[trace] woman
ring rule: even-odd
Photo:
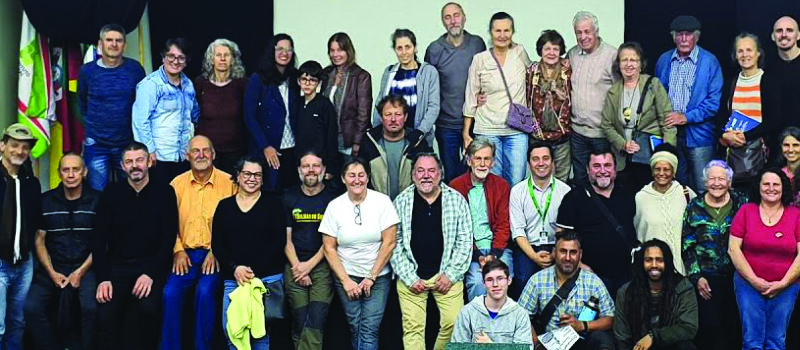
[[[343,165],[342,176],[347,192],[330,202],[325,211],[319,230],[323,235],[324,254],[335,277],[334,282],[336,291],[341,301],[351,332],[351,339],[353,350],[378,349],[378,333],[387,301],[391,278],[388,262],[396,243],[398,216],[389,198],[382,193],[367,189],[369,174],[366,166],[361,160],[355,159]]]
[[[562,57],[566,51],[563,37],[556,30],[544,30],[540,36],[536,45],[537,54],[541,57],[541,61],[532,63],[526,72],[526,101],[541,129],[539,133],[530,135],[533,140],[546,142],[553,147],[556,167],[555,175],[559,180],[567,182],[571,168],[569,137],[572,133],[571,122],[571,96],[572,90],[571,79],[572,71],[568,60]]]
[[[635,42],[626,42],[619,46],[617,58],[613,65],[615,70],[623,79],[613,84],[608,93],[602,112],[601,127],[612,148],[619,153],[616,156],[617,164],[620,180],[632,190],[637,191],[647,184],[652,175],[648,166],[655,145],[662,142],[676,145],[676,128],[665,126],[665,119],[672,109],[669,97],[664,87],[659,79],[642,73],[647,63],[640,44]]]
[[[758,37],[753,34],[744,32],[735,37],[733,48],[732,58],[739,71],[729,82],[721,108],[721,122],[725,122],[725,130],[720,140],[721,144],[729,149],[728,157],[732,160],[736,158],[731,152],[738,149],[740,154],[746,149],[756,152],[763,152],[764,138],[774,133],[779,124],[774,114],[779,110],[778,102],[780,98],[780,92],[770,74],[765,74],[762,68],[764,61],[764,52],[760,44]],[[735,172],[734,176],[736,184],[745,184],[750,183],[766,162],[765,154],[758,163],[733,163]],[[734,113],[745,116],[760,123],[747,132],[737,126],[729,124],[729,120]]]
[[[236,162],[245,155],[248,143],[247,131],[243,117],[243,103],[247,82],[239,48],[237,44],[227,39],[217,39],[207,47],[202,66],[202,74],[195,79],[194,83],[197,99],[200,109],[200,116],[195,134],[208,136],[213,143],[216,152],[214,163],[216,167],[230,174]]]
[[[677,150],[673,145],[665,144],[656,148],[649,161],[652,172],[652,182],[644,187],[635,195],[636,211],[634,218],[634,223],[639,241],[644,242],[655,239],[665,242],[673,252],[681,252],[681,228],[684,212],[688,204],[696,195],[694,191],[688,187],[679,183],[675,178],[678,168]],[[685,270],[680,254],[674,254],[674,266],[679,273],[685,275]]]
[[[232,302],[229,296],[239,286],[246,286],[254,279],[259,279],[268,290],[282,289],[285,258],[283,252],[286,242],[286,220],[280,198],[272,194],[261,192],[263,173],[260,158],[248,156],[239,161],[234,170],[233,179],[239,187],[238,194],[220,201],[215,212],[212,228],[212,244],[215,256],[218,260],[222,269],[224,284],[223,311],[223,323],[230,348],[235,349],[234,343],[239,344],[249,341],[253,349],[269,349],[269,334],[261,338],[247,339],[232,339],[229,332],[227,311]]]
[[[799,289],[797,279],[800,274],[800,209],[789,205],[792,198],[789,180],[779,168],[762,170],[757,178],[758,182],[751,196],[750,203],[743,205],[733,220],[728,252],[736,269],[734,276],[734,290],[739,308],[743,332],[743,349],[785,349],[785,337],[790,318]]]
[[[522,180],[526,174],[525,163],[528,140],[528,136],[518,130],[510,128],[507,124],[511,100],[517,104],[525,105],[525,70],[531,63],[527,53],[521,45],[513,42],[514,26],[513,18],[505,12],[497,12],[490,18],[489,28],[492,44],[491,48],[474,56],[469,69],[465,95],[463,136],[464,140],[463,148],[467,149],[473,138],[470,135],[470,129],[474,126],[475,137],[487,139],[496,145],[495,163],[492,172],[503,177],[512,186]],[[478,105],[478,94],[485,95],[485,103]]]
[[[414,33],[407,29],[398,29],[391,35],[392,43],[398,62],[387,67],[382,76],[377,101],[390,94],[404,97],[409,106],[406,120],[405,127],[413,130],[409,138],[418,142],[424,137],[429,145],[433,145],[434,131],[434,123],[438,117],[440,106],[439,76],[436,68],[425,62],[420,63],[417,57],[416,40]],[[380,125],[381,117],[376,108],[373,113],[373,125]]]
[[[262,59],[257,72],[250,77],[245,94],[244,118],[251,136],[250,155],[263,158],[268,167],[264,172],[264,191],[278,191],[292,186],[298,182],[297,172],[295,168],[296,160],[294,155],[296,120],[289,112],[290,107],[299,95],[299,87],[296,83],[297,73],[293,40],[288,34],[275,34]]]
[[[373,107],[371,77],[369,73],[356,64],[356,53],[350,37],[345,33],[340,32],[332,35],[328,41],[328,52],[331,64],[323,70],[327,77],[322,86],[323,95],[329,98],[333,104],[338,114],[339,133],[338,138],[338,151],[344,155],[346,160],[350,157],[356,157],[363,137],[369,125],[370,114]],[[338,172],[339,168],[330,170]]]
[[[793,205],[798,206],[800,203],[800,184],[795,179],[800,171],[800,128],[794,127],[787,127],[780,135],[778,139],[781,146],[782,153],[781,169],[790,180],[793,197]]]

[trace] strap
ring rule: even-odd
[[[489,48],[492,57],[495,61],[497,63],[498,67],[507,95],[509,99],[510,105],[513,105],[514,103],[504,75],[502,67],[491,48],[490,50]]]
[[[563,283],[546,305],[542,312],[538,314],[537,323],[544,328],[549,322],[558,307],[563,301],[567,299],[569,295],[576,285],[576,282],[580,274],[580,269],[579,267],[574,275]]]
[[[691,199],[690,198],[690,193],[687,186],[686,185],[682,185],[683,189],[683,193],[687,204],[688,205]]]
[[[598,196],[588,189],[584,189],[589,197],[590,197],[601,212],[615,229],[615,230],[625,242],[632,246],[633,246],[628,238],[625,234],[624,229],[609,211],[608,209],[602,202]]]
[[[653,79],[653,76],[649,76],[642,90],[639,103],[637,110],[637,125],[638,123],[639,118],[641,115],[644,102],[649,86],[650,86]]]

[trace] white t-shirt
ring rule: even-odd
[[[331,201],[327,207],[319,228],[320,232],[336,238],[338,243],[337,252],[348,275],[358,277],[366,277],[376,262],[381,243],[381,232],[391,226],[399,223],[399,218],[389,197],[379,192],[368,190],[365,200],[359,205],[361,225],[356,224],[356,217],[357,209],[346,193]],[[379,277],[390,272],[389,263],[380,271]]]

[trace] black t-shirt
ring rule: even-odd
[[[413,256],[418,265],[417,274],[420,278],[426,280],[431,278],[438,273],[440,268],[444,247],[442,227],[442,216],[441,193],[434,202],[430,204],[415,191],[413,208],[412,212],[411,235],[410,245]]]
[[[306,261],[315,255],[322,245],[322,234],[319,233],[318,229],[323,216],[329,202],[338,196],[338,192],[327,186],[319,193],[313,196],[308,196],[301,189],[299,185],[286,190],[283,197],[283,203],[287,217],[286,221],[288,226],[292,228],[292,240],[297,256],[300,261]]]
[[[800,100],[796,98],[800,93],[800,56],[791,61],[786,61],[776,56],[769,63],[766,69],[775,77],[780,80],[781,97],[781,112],[780,116],[781,120],[781,130],[789,126],[800,126]]]
[[[591,186],[586,188],[578,187],[569,192],[564,198],[560,206],[557,221],[558,226],[564,228],[572,228],[577,232],[581,240],[583,253],[581,261],[590,267],[600,278],[621,278],[629,275],[631,257],[630,252],[633,244],[636,240],[636,234],[633,225],[633,218],[635,214],[635,204],[634,197],[622,186],[616,184],[609,198],[596,194]],[[610,223],[602,211],[597,208],[588,191],[592,191],[591,195],[597,196],[623,228],[625,234],[628,238],[626,242]]]

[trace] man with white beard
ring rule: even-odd
[[[512,253],[508,246],[510,234],[509,213],[509,198],[510,188],[508,184],[503,178],[490,173],[495,161],[495,144],[482,139],[476,139],[470,143],[467,149],[467,156],[469,171],[456,178],[451,182],[451,186],[465,197],[469,205],[472,220],[473,244],[472,260],[465,281],[469,301],[486,293],[481,272],[483,265],[488,261],[498,258],[506,264],[513,271]]]
[[[587,169],[590,186],[582,188],[578,186],[565,196],[560,206],[556,226],[562,229],[571,229],[577,232],[584,246],[582,263],[596,273],[602,280],[611,295],[615,295],[620,286],[629,281],[630,277],[631,249],[639,245],[633,225],[633,219],[635,212],[635,203],[633,193],[615,182],[616,176],[615,157],[610,151],[600,151],[589,154]]]

